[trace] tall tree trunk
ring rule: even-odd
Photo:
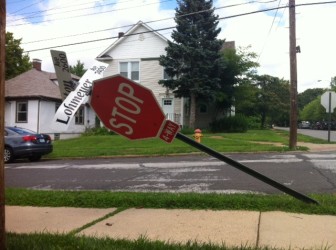
[[[196,113],[196,97],[194,93],[191,93],[190,100],[190,115],[189,124],[189,128],[194,129],[195,129]]]

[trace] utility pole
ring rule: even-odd
[[[6,245],[5,242],[5,201],[4,168],[4,111],[5,81],[5,48],[6,38],[5,40],[6,32],[6,0],[0,0],[0,249],[5,249]]]
[[[291,150],[295,150],[297,145],[297,68],[296,45],[296,23],[295,14],[296,16],[295,9],[295,0],[289,0],[289,16],[290,32],[289,37],[290,43],[289,41],[290,57],[290,113],[290,130],[289,147]]]

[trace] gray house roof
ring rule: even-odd
[[[31,99],[52,99],[61,101],[61,97],[60,90],[58,86],[55,82],[57,79],[55,73],[41,71],[39,67],[35,67],[35,64],[33,68],[5,82],[5,100],[22,98]],[[78,77],[74,76],[74,78],[78,80]]]

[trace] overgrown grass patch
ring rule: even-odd
[[[23,250],[32,249],[36,250],[59,249],[69,249],[92,250],[138,250],[142,249],[169,250],[271,250],[276,248],[265,247],[259,248],[246,245],[234,247],[224,245],[226,244],[218,245],[207,243],[198,243],[194,241],[190,241],[186,243],[173,243],[158,241],[151,241],[144,236],[136,240],[129,240],[105,238],[97,238],[81,236],[77,236],[69,234],[23,234],[7,233],[7,249]]]
[[[98,191],[49,191],[9,188],[6,191],[6,205],[33,206],[70,207],[103,208],[108,208],[112,207],[123,208],[139,207],[143,208],[192,209],[236,210],[272,211],[276,210],[281,211],[314,214],[325,214],[336,215],[336,194],[311,195],[312,198],[318,201],[321,205],[315,205],[307,204],[292,197],[287,195],[269,195],[247,194],[217,194],[213,193],[209,194],[189,193],[135,192],[120,192]]]

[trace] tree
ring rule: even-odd
[[[318,97],[322,95],[325,91],[324,89],[320,88],[314,88],[312,89],[308,89],[303,92],[299,94],[298,95],[298,106],[299,110],[303,110],[306,105],[313,101]]]
[[[77,64],[73,66],[70,66],[70,72],[75,75],[81,77],[83,76],[87,69],[84,68],[84,63],[80,62],[80,60],[77,60]]]
[[[321,104],[321,100],[320,96],[319,96],[306,105],[300,113],[300,118],[301,120],[312,121],[321,121],[326,119],[327,120],[326,110],[325,109]]]
[[[10,79],[18,75],[27,71],[32,68],[32,64],[28,55],[24,55],[24,50],[20,47],[21,41],[23,39],[15,39],[12,32],[6,32],[6,46],[5,51],[6,55],[5,64],[5,80]]]
[[[166,72],[170,79],[158,81],[160,84],[173,91],[176,97],[190,97],[190,118],[189,127],[194,129],[196,118],[196,101],[201,99],[206,100],[214,100],[217,92],[220,87],[220,70],[223,66],[219,52],[224,42],[216,38],[221,28],[217,28],[218,22],[218,16],[214,15],[213,0],[177,0],[178,7],[176,8],[175,19],[177,25],[175,30],[173,30],[172,35],[173,42],[169,41],[166,50],[166,55],[160,56],[160,64],[164,67]]]
[[[256,108],[257,102],[257,98],[259,90],[256,86],[247,81],[238,85],[235,89],[235,112],[240,114],[244,114],[246,116],[257,116],[258,112]]]
[[[289,82],[285,80],[275,77],[268,75],[262,75],[260,76],[256,76],[253,84],[246,83],[238,87],[237,89],[241,95],[239,100],[236,100],[236,112],[241,113],[248,116],[252,116],[256,115],[260,116],[260,128],[265,128],[267,119],[272,123],[285,123],[288,121],[290,108],[289,97],[290,94],[289,89]]]
[[[260,65],[253,60],[257,57],[256,53],[248,51],[249,47],[243,48],[241,47],[237,49],[230,48],[224,49],[221,53],[222,59],[226,62],[226,67],[221,69],[220,77],[221,81],[220,89],[216,96],[216,106],[218,111],[229,110],[233,104],[234,106],[234,100],[240,98],[241,93],[237,95],[243,89],[237,90],[237,87],[242,85],[246,82],[250,83],[256,73],[256,68]]]

